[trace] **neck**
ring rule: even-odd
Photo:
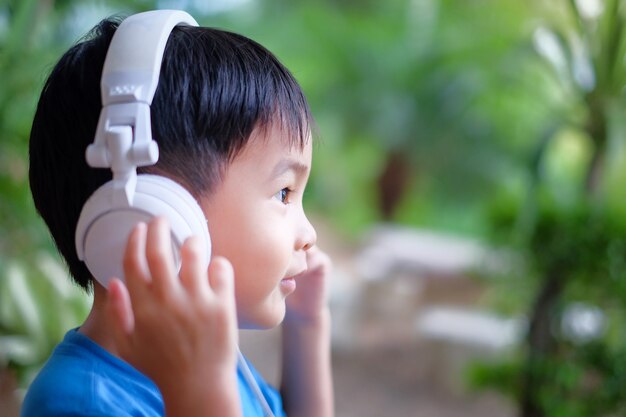
[[[108,293],[106,289],[98,283],[94,281],[94,296],[92,308],[87,318],[78,331],[91,339],[103,348],[115,356],[119,356],[117,349],[116,349],[111,328],[112,325],[111,320],[106,313],[106,304]]]

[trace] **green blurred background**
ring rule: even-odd
[[[621,0],[289,0],[151,1],[1,0],[0,5],[0,370],[0,393],[21,393],[66,329],[79,325],[90,301],[71,285],[41,220],[35,214],[28,188],[28,138],[34,109],[43,81],[60,55],[103,17],[157,8],[185,8],[203,25],[220,27],[247,35],[272,50],[297,77],[310,101],[320,131],[307,198],[308,209],[329,235],[320,235],[345,256],[361,255],[370,232],[382,226],[414,232],[425,230],[474,242],[494,254],[498,268],[471,268],[464,276],[481,289],[473,305],[500,318],[517,317],[525,323],[514,345],[493,359],[472,362],[457,378],[476,393],[494,390],[507,401],[509,413],[524,416],[610,416],[626,414],[626,168],[625,159],[626,2]],[[405,415],[389,406],[384,415]],[[345,404],[337,415],[352,416]]]

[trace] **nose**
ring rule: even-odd
[[[302,211],[299,222],[298,229],[298,233],[296,241],[296,250],[301,250],[305,251],[309,249],[315,245],[317,238],[317,234],[314,228],[308,219],[303,211]]]

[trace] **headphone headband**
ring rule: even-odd
[[[76,229],[76,245],[78,258],[86,262],[91,272],[100,282],[105,283],[112,275],[121,276],[121,256],[130,227],[140,221],[146,221],[157,215],[165,214],[170,221],[173,237],[179,247],[189,235],[204,235],[205,247],[210,254],[210,238],[206,229],[206,219],[194,198],[179,185],[166,178],[159,178],[156,187],[148,177],[139,184],[136,171],[136,167],[155,164],[158,159],[158,145],[152,138],[150,106],[157,87],[163,55],[168,38],[174,27],[181,24],[197,26],[196,22],[188,13],[172,10],[157,10],[130,16],[121,23],[114,34],[105,59],[101,81],[102,107],[96,131],[94,142],[87,147],[86,154],[87,163],[92,167],[112,169],[113,180],[96,190],[83,207]]]
[[[101,90],[103,107],[113,103],[140,102],[151,104],[158,82],[162,59],[166,44],[170,34],[175,26],[183,24],[194,26],[198,25],[194,18],[185,12],[176,10],[156,10],[133,15],[125,19],[115,32],[107,53],[101,80]]]
[[[106,56],[101,81],[102,108],[96,132],[94,143],[87,148],[86,157],[88,164],[93,167],[106,168],[121,164],[115,161],[106,139],[108,133],[113,126],[130,126],[133,130],[132,149],[122,163],[127,171],[138,166],[153,165],[158,159],[158,147],[152,139],[150,115],[150,106],[157,87],[164,50],[171,31],[178,25],[198,26],[194,18],[185,12],[176,10],[155,10],[130,16],[121,23],[113,37]]]

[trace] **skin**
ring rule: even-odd
[[[302,203],[302,196],[307,183],[311,165],[312,147],[310,139],[303,150],[290,146],[279,130],[270,129],[268,138],[255,133],[241,153],[226,169],[223,180],[213,195],[199,201],[208,220],[215,254],[227,258],[232,264],[236,275],[235,286],[239,327],[244,328],[270,328],[280,323],[285,315],[285,297],[291,293],[291,284],[282,280],[301,274],[307,269],[306,251],[316,244],[316,232],[305,215]]]
[[[116,279],[111,282],[104,310],[109,322],[113,342],[117,355],[151,378],[159,388],[163,397],[166,416],[241,416],[234,370],[236,365],[235,349],[237,341],[232,265],[223,258],[214,258],[207,270],[200,242],[197,238],[188,238],[181,250],[182,265],[179,275],[175,274],[171,252],[169,226],[163,218],[157,218],[148,225],[139,224],[130,235],[124,261],[126,284]]]
[[[96,284],[92,312],[80,330],[112,353],[122,358],[153,379],[161,391],[168,416],[241,416],[235,372],[236,360],[237,328],[271,328],[283,323],[283,378],[281,386],[285,410],[290,417],[333,416],[333,401],[330,359],[330,317],[326,301],[326,283],[330,266],[330,258],[315,246],[316,235],[303,210],[302,197],[310,172],[312,153],[311,141],[302,149],[290,146],[280,130],[268,129],[254,133],[242,151],[225,169],[222,181],[212,194],[199,201],[209,224],[213,248],[213,258],[208,266],[198,239],[190,237],[181,250],[181,271],[176,275],[170,251],[170,237],[167,222],[160,218],[137,226],[130,235],[125,254],[124,266],[126,281],[112,280],[108,291]]]

